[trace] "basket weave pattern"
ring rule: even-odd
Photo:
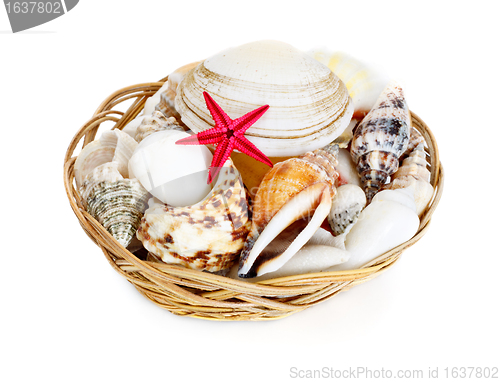
[[[431,182],[435,190],[434,197],[422,217],[418,231],[412,239],[377,258],[361,269],[332,272],[324,272],[284,277],[254,283],[236,280],[206,272],[202,272],[154,261],[141,260],[118,243],[83,207],[80,196],[74,185],[74,166],[76,158],[73,154],[78,144],[83,140],[83,146],[93,141],[102,122],[110,121],[115,124],[113,129],[121,129],[141,112],[148,97],[152,96],[163,84],[166,78],[156,82],[131,86],[118,90],[110,96],[100,105],[92,118],[80,128],[71,142],[66,153],[64,167],[64,183],[70,204],[82,227],[87,234],[101,249],[112,267],[135,286],[139,292],[159,306],[175,314],[207,319],[224,320],[265,320],[282,318],[331,298],[336,294],[375,277],[395,263],[405,249],[416,243],[425,233],[429,227],[431,217],[439,201],[443,188],[444,176],[435,139],[427,126],[419,117],[412,113],[413,126],[419,130],[425,138],[427,145],[426,150],[431,173]],[[127,100],[133,100],[132,104],[125,112],[114,110],[118,105]]]

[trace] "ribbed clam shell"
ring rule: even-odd
[[[417,215],[421,216],[432,198],[434,191],[434,189],[429,182],[430,178],[430,172],[427,168],[427,157],[423,148],[423,144],[422,143],[415,147],[414,149],[408,157],[404,159],[401,166],[392,178],[392,182],[386,185],[384,189],[394,190],[399,189],[410,189],[413,193],[414,200],[416,205],[416,209]]]
[[[401,87],[394,83],[390,83],[380,96],[372,109],[355,129],[351,147],[351,154],[356,164],[367,199],[368,204],[376,193],[386,182],[389,176],[398,170],[399,158],[406,149],[408,145],[411,126],[411,121],[408,107]]]
[[[142,220],[137,236],[147,250],[161,258],[165,263],[180,264],[189,268],[214,272],[228,268],[235,262],[242,248],[250,227],[249,213],[245,190],[240,175],[229,159],[220,172],[215,186],[205,199],[195,205],[184,207],[172,207],[164,204],[155,199],[149,200],[149,207]]]
[[[143,139],[152,134],[159,131],[167,130],[171,130],[184,131],[179,125],[174,117],[167,118],[164,114],[158,111],[154,111],[152,115],[145,117],[137,129],[135,137],[136,142],[140,143]]]
[[[136,179],[122,179],[114,182],[110,182],[104,181],[95,185],[88,194],[86,201],[86,208],[89,213],[100,222],[107,231],[121,244],[125,247],[129,244],[135,234],[146,206],[146,202],[149,194],[140,184]]]
[[[252,226],[240,258],[239,277],[254,277],[278,269],[298,251],[309,239],[327,216],[331,206],[331,201],[335,193],[335,182],[338,176],[335,167],[337,163],[338,146],[329,145],[322,149],[307,153],[298,158],[294,158],[279,163],[265,175],[258,189],[253,206],[253,215]]]
[[[112,130],[110,131],[105,131],[98,140],[93,141],[83,148],[76,161],[74,166],[76,183],[78,188],[82,185],[84,179],[89,174],[97,167],[105,163],[112,161],[118,163],[118,170],[124,178],[128,178],[128,162],[134,151],[137,146],[137,142],[126,133],[119,130]]]
[[[352,184],[346,184],[337,188],[337,192],[332,202],[332,206],[328,218],[329,224],[335,236],[340,235],[347,231],[348,232],[355,223],[366,204],[366,196],[361,188]]]
[[[344,131],[351,118],[353,110],[350,97],[342,81],[325,66],[306,54],[287,44],[275,41],[258,41],[227,50],[210,57],[187,74],[177,89],[175,107],[181,116],[184,123],[196,133],[213,127],[213,122],[204,100],[203,91],[208,92],[213,98],[233,120],[260,106],[269,105],[269,109],[246,133],[246,137],[265,154],[272,157],[283,156],[296,156],[324,146],[329,143]]]

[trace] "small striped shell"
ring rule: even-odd
[[[171,130],[184,131],[179,125],[174,117],[167,118],[164,114],[158,111],[154,111],[152,115],[144,117],[141,123],[138,127],[136,131],[135,138],[136,142],[140,143],[143,139],[152,134],[159,131],[167,130]]]
[[[116,163],[110,162],[97,167],[93,172],[86,177],[80,190],[84,206],[89,214],[93,216],[120,244],[126,247],[135,235],[141,219],[146,208],[146,204],[149,194],[140,184],[136,179],[124,179],[118,171]]]
[[[432,198],[434,191],[434,189],[429,182],[430,176],[430,172],[427,168],[427,157],[423,148],[423,144],[420,144],[412,151],[408,157],[404,159],[401,166],[392,178],[392,182],[385,186],[384,189],[394,190],[397,189],[410,189],[413,193],[417,215],[421,216]]]
[[[161,258],[165,263],[182,265],[188,268],[216,272],[230,267],[236,262],[250,227],[250,222],[246,195],[242,180],[237,170],[229,159],[220,172],[214,187],[204,200],[191,206],[183,207],[174,207],[166,205],[155,199],[149,200],[149,208],[146,212],[137,233],[137,237],[148,251]]]
[[[331,228],[335,236],[338,236],[348,231],[357,220],[359,215],[365,206],[366,204],[366,196],[361,188],[352,184],[346,184],[337,188],[337,192],[332,202],[332,207],[328,216],[328,220]]]
[[[379,97],[375,105],[355,129],[351,147],[351,156],[356,164],[367,199],[368,203],[387,181],[389,176],[397,171],[399,163],[399,158],[407,148],[409,140],[411,125],[409,110],[401,87],[394,83],[390,83]]]

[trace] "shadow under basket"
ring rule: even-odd
[[[65,158],[64,169],[64,183],[70,204],[82,227],[87,234],[101,249],[112,267],[136,287],[139,292],[159,306],[175,314],[213,320],[269,320],[282,318],[305,309],[328,299],[340,292],[367,281],[377,276],[394,264],[400,257],[404,250],[417,242],[428,230],[431,217],[438,204],[442,193],[444,176],[438,153],[437,143],[427,125],[415,114],[411,112],[413,125],[425,138],[431,177],[430,181],[434,188],[433,198],[422,217],[418,231],[413,238],[388,252],[380,256],[360,269],[343,271],[314,273],[284,277],[262,281],[257,283],[235,280],[222,276],[153,261],[141,260],[117,242],[83,207],[79,193],[74,184],[74,165],[77,158],[73,154],[78,144],[83,140],[83,147],[94,140],[97,132],[103,122],[114,123],[113,129],[121,129],[141,112],[147,99],[159,90],[167,78],[156,82],[130,86],[117,91],[106,99],[98,108],[93,117],[81,127],[69,145]],[[131,104],[125,112],[112,110],[125,101]]]

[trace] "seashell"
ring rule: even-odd
[[[138,179],[145,189],[162,202],[177,207],[191,205],[201,201],[209,192],[211,187],[207,183],[207,176],[212,158],[210,150],[205,146],[184,146],[175,144],[177,140],[190,136],[185,132],[170,130],[163,130],[150,135],[143,140],[137,147],[129,163],[129,172]]]
[[[128,134],[129,135],[135,140],[135,135],[137,132],[137,130],[141,124],[144,119],[145,115],[139,115],[136,117],[124,126],[122,130],[123,132]]]
[[[209,58],[188,73],[178,87],[175,106],[185,124],[196,133],[213,127],[211,118],[203,97],[203,91],[207,91],[229,116],[234,119],[249,112],[259,106],[270,105],[266,114],[247,130],[246,137],[266,155],[272,157],[296,156],[325,146],[343,132],[349,123],[353,110],[350,98],[344,84],[328,68],[304,53],[285,43],[274,41],[259,41],[226,50]]]
[[[430,178],[430,172],[427,168],[427,163],[426,156],[422,142],[414,149],[408,157],[404,159],[401,166],[395,174],[393,175],[392,182],[386,185],[384,189],[392,190],[399,189],[408,189],[412,191],[416,207],[416,211],[418,216],[422,215],[431,200],[435,190],[429,182]]]
[[[361,213],[356,223],[345,237],[345,248],[351,255],[350,259],[346,262],[328,269],[334,271],[359,268],[377,257],[412,238],[418,230],[420,220],[415,212],[415,206],[411,194],[402,190],[383,190],[375,195],[371,202]]]
[[[368,204],[379,189],[385,184],[388,179],[398,168],[398,159],[408,146],[411,123],[409,110],[405,100],[402,88],[392,82],[384,90],[371,110],[355,129],[350,151],[361,178],[362,186],[366,194]]]
[[[360,213],[366,205],[366,196],[362,189],[358,186],[351,184],[346,184],[337,188],[337,192],[332,201],[332,206],[328,217],[328,221],[334,235],[337,236],[348,232],[356,222]]]
[[[407,157],[420,145],[424,146],[425,144],[425,139],[417,129],[413,127],[411,130],[410,135],[408,146],[406,151],[401,155],[400,160],[400,161],[405,158]],[[423,147],[421,149],[423,152]]]
[[[165,263],[180,264],[190,268],[214,272],[231,267],[237,259],[249,230],[250,226],[246,196],[243,184],[239,173],[229,158],[219,174],[213,189],[202,201],[194,205],[185,207],[172,207],[161,203],[156,199],[151,199],[137,234],[138,239],[142,241],[145,248],[162,259]]]
[[[289,276],[301,274],[314,273],[323,271],[335,265],[348,261],[350,255],[348,251],[331,246],[326,245],[310,244],[308,242],[288,261],[282,267],[277,270],[248,280],[255,282],[269,279]],[[238,267],[235,265],[227,276],[234,279],[247,280],[238,277]]]
[[[159,99],[159,101],[156,105],[155,110],[161,112],[167,117],[174,117],[178,120],[180,120],[180,116],[175,108],[175,98],[177,91],[177,87],[188,72],[202,62],[198,61],[183,66],[177,69],[169,75],[166,84],[161,88],[165,90],[163,90]]]
[[[342,52],[334,52],[323,49],[317,49],[309,52],[312,57],[325,65],[342,80],[346,87],[353,102],[354,112],[352,117],[356,120],[361,120],[371,109],[375,103],[378,97],[384,89],[389,79],[380,69],[376,68],[372,65],[368,65],[357,59]]]
[[[92,142],[83,148],[76,161],[74,166],[75,172],[76,187],[80,188],[86,176],[91,173],[94,169],[102,164],[113,161],[117,163],[119,173],[125,178],[129,177],[128,170],[128,162],[134,151],[137,146],[137,142],[127,134],[119,130],[111,130],[103,133],[99,139]]]
[[[136,179],[124,179],[118,170],[118,163],[114,162],[110,162],[97,167],[91,173],[87,175],[80,190],[84,206],[89,214],[99,221],[108,232],[122,245],[126,248],[134,236],[146,208],[146,204],[149,194],[140,184]]]
[[[155,110],[156,106],[159,104],[161,97],[164,92],[168,90],[168,82],[165,82],[159,90],[152,96],[147,99],[144,106],[143,111],[143,115],[148,116],[146,115],[151,115]]]
[[[145,138],[150,135],[156,132],[166,130],[171,130],[184,131],[179,125],[174,117],[165,118],[165,115],[158,111],[154,111],[152,115],[144,117],[141,123],[138,127],[136,131],[135,140],[139,143]]]
[[[338,161],[338,165],[336,166],[336,170],[339,175],[338,181],[338,185],[348,184],[352,184],[361,187],[361,181],[354,162],[353,161],[349,151],[341,148],[337,157]]]
[[[335,183],[338,175],[334,168],[337,163],[338,146],[329,145],[324,148],[279,163],[264,176],[256,195],[253,206],[253,215],[252,228],[246,242],[240,258],[239,277],[254,277],[277,270],[287,261],[307,242],[322,223],[330,211],[332,199],[335,194]]]

